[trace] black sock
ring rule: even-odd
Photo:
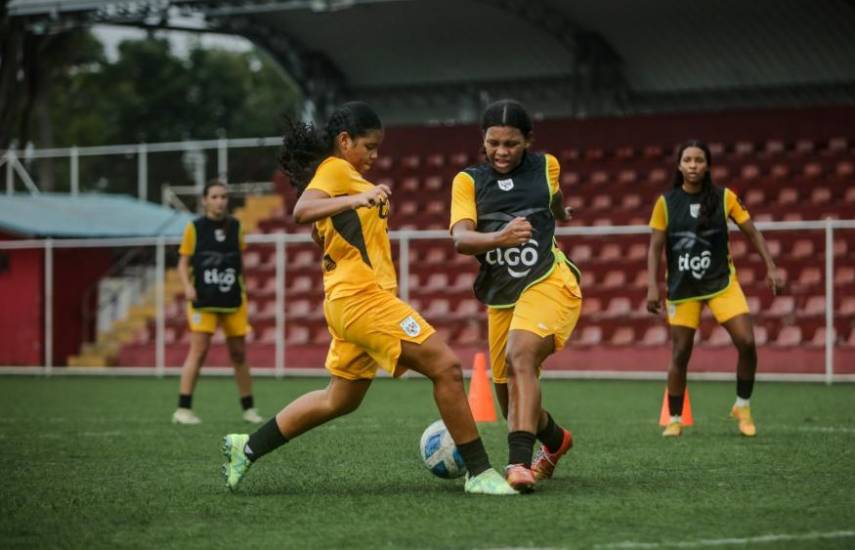
[[[263,425],[255,432],[251,434],[249,440],[244,449],[246,456],[253,462],[262,456],[273,451],[289,441],[279,430],[275,417]]]
[[[524,431],[516,431],[508,433],[509,456],[508,465],[520,464],[529,467],[531,466],[532,454],[535,438],[535,434]]]
[[[247,410],[254,407],[254,400],[252,395],[249,395],[245,397],[241,397],[240,402],[241,406],[243,410]]]
[[[547,425],[541,431],[536,434],[537,439],[543,443],[551,453],[557,452],[564,440],[564,430],[558,425],[554,421],[550,414],[547,411]]]
[[[192,394],[179,394],[178,408],[182,408],[191,409],[192,407]]]
[[[683,408],[684,396],[683,394],[677,396],[671,395],[669,392],[668,396],[668,400],[670,416],[681,416]]]
[[[481,438],[480,437],[472,441],[456,446],[459,452],[471,477],[475,477],[490,468],[489,459]]]
[[[753,391],[754,379],[744,379],[737,377],[737,396],[743,399],[750,399]]]

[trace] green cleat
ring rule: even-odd
[[[464,488],[466,493],[471,494],[475,494],[496,495],[500,496],[509,495],[518,495],[519,493],[509,485],[507,481],[494,469],[491,468],[472,478],[467,474]]]
[[[252,464],[244,452],[244,448],[250,438],[247,434],[229,434],[224,437],[223,444],[223,454],[226,459],[222,469],[226,482],[226,486],[233,492],[241,480],[245,476]]]

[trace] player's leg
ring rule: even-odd
[[[739,284],[734,280],[728,290],[710,301],[710,307],[714,315],[729,334],[738,352],[736,400],[730,414],[738,421],[740,433],[748,437],[756,436],[756,427],[750,410],[750,399],[752,395],[757,367],[757,352],[754,338],[753,323],[745,297]]]
[[[249,328],[246,302],[244,302],[239,310],[222,317],[222,327],[226,335],[226,341],[231,364],[234,371],[234,375],[239,394],[243,420],[256,424],[263,422],[263,418],[259,415],[255,405],[252,390],[252,384],[251,373],[246,360],[246,351],[245,336]]]
[[[226,460],[223,470],[227,486],[233,491],[254,462],[263,456],[277,449],[292,439],[328,421],[356,410],[367,392],[377,367],[373,360],[358,347],[334,336],[327,356],[326,365],[332,376],[326,388],[307,393],[294,400],[252,434],[230,434],[225,437],[223,450]]]
[[[420,343],[409,341],[400,341],[399,364],[422,374],[432,381],[434,398],[441,417],[454,441],[465,463],[468,473],[465,489],[467,493],[503,495],[517,494],[498,473],[489,465],[489,458],[469,407],[465,391],[460,361],[440,336],[434,332]],[[425,322],[419,318],[419,322]]]
[[[558,461],[572,446],[572,434],[556,423],[552,416],[543,408],[539,378],[543,361],[554,352],[562,349],[577,324],[581,312],[582,298],[577,278],[564,263],[560,263],[547,278],[526,290],[517,301],[510,327],[507,355],[509,378],[509,462],[508,478],[514,469],[518,477],[528,477],[528,473],[521,470],[530,470],[535,479],[550,478]],[[535,459],[530,458],[535,438],[541,441]]]
[[[190,335],[190,347],[181,370],[178,407],[172,417],[173,423],[192,425],[200,423],[200,419],[192,412],[192,397],[198,379],[199,373],[210,347],[210,343],[213,333],[216,329],[216,315],[211,313],[192,310],[188,305],[188,316]]]
[[[671,326],[672,356],[669,365],[667,387],[670,421],[661,435],[668,437],[676,437],[682,435],[682,412],[687,379],[687,371],[690,358],[693,350],[694,338],[696,330],[699,325],[702,302],[695,300],[677,304],[667,303],[668,319]]]
[[[503,417],[508,419],[508,381],[506,357],[508,334],[513,316],[514,308],[491,308],[487,307],[488,341],[491,373],[496,395]]]

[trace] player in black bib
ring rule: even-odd
[[[190,348],[181,373],[179,404],[172,417],[173,423],[191,425],[202,422],[192,411],[192,397],[201,367],[209,349],[212,337],[218,325],[222,326],[239,391],[244,420],[251,423],[263,422],[254,406],[251,377],[245,358],[245,336],[249,329],[247,317],[247,299],[242,277],[242,251],[245,246],[240,222],[227,214],[228,192],[225,183],[214,179],[206,184],[201,200],[206,214],[187,224],[179,250],[180,257],[178,270],[185,294],[190,335]]]
[[[481,265],[474,286],[475,295],[488,307],[489,341],[492,375],[502,412],[508,420],[509,459],[506,474],[509,483],[518,490],[530,491],[537,480],[551,477],[557,462],[572,446],[572,434],[557,424],[542,406],[539,379],[542,362],[554,352],[561,349],[575,327],[581,311],[580,273],[558,248],[554,240],[555,222],[569,219],[570,210],[564,207],[559,182],[559,164],[553,155],[529,152],[532,135],[531,119],[523,107],[515,101],[503,100],[488,106],[482,117],[483,141],[487,162],[464,170],[454,178],[450,227],[457,252],[475,256]],[[532,454],[535,438],[543,443],[533,461]]]
[[[668,399],[671,418],[663,433],[665,437],[681,436],[683,427],[681,420],[688,364],[692,351],[695,332],[699,325],[702,306],[706,303],[718,322],[728,331],[739,354],[737,369],[737,398],[730,414],[738,420],[740,433],[748,437],[756,436],[756,429],[750,407],[757,363],[752,321],[746,299],[738,282],[729,251],[728,219],[733,220],[763,258],[767,269],[766,280],[775,295],[784,285],[763,239],[735,194],[729,189],[713,185],[710,174],[711,156],[707,144],[692,139],[679,147],[672,189],[658,198],[649,224],[652,230],[648,256],[648,284],[647,307],[650,312],[659,314],[661,303],[658,284],[658,269],[663,247],[666,251],[667,267],[667,315],[671,329],[673,354],[668,373]]]

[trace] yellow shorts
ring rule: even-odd
[[[700,323],[702,305],[706,302],[717,322],[721,324],[739,315],[749,313],[749,308],[744,294],[734,273],[731,277],[729,285],[723,292],[705,300],[689,300],[677,303],[667,301],[666,306],[669,324],[673,326],[682,326],[697,329]]]
[[[377,290],[324,302],[324,312],[332,339],[324,366],[334,375],[348,380],[373,379],[379,366],[394,376],[402,374],[406,369],[398,369],[402,341],[420,344],[435,333],[435,329],[429,324],[408,304],[399,299],[391,292],[377,288]]]
[[[226,313],[198,310],[193,308],[191,303],[187,303],[187,314],[189,329],[193,332],[207,333],[214,334],[218,325],[222,326],[224,334],[228,337],[236,337],[245,336],[250,328],[248,321],[247,302],[244,298],[240,307],[235,311]]]
[[[489,347],[493,382],[507,384],[506,348],[510,330],[526,330],[542,337],[553,336],[556,351],[562,349],[575,327],[580,316],[582,304],[581,289],[575,276],[565,263],[560,262],[548,277],[525,290],[512,308],[488,308],[488,327]]]

